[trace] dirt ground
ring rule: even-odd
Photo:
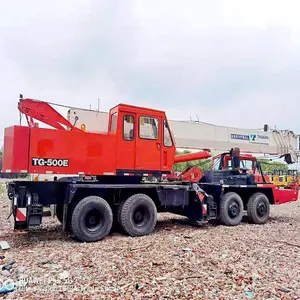
[[[15,261],[10,270],[0,270],[0,284],[10,279],[16,284],[15,290],[7,294],[0,294],[0,298],[9,299],[231,299],[300,299],[300,202],[272,207],[270,221],[265,225],[249,225],[246,218],[238,227],[228,227],[217,225],[208,225],[197,227],[189,225],[186,219],[168,214],[160,215],[158,224],[152,235],[136,238],[128,237],[115,231],[103,241],[87,244],[77,242],[62,232],[60,223],[51,217],[45,217],[42,227],[26,232],[13,232],[7,219],[9,212],[9,202],[2,189],[0,200],[1,211],[0,220],[0,241],[7,241],[11,248],[7,250],[0,250],[0,266]]]

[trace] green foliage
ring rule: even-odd
[[[187,162],[183,162],[175,164],[173,170],[177,172],[181,172],[190,166],[199,166],[203,173],[209,169],[211,162],[211,160],[209,159],[204,159],[202,160],[198,160]],[[192,153],[188,150],[183,150],[185,151],[176,151],[176,155]]]
[[[6,185],[2,183],[0,185],[0,195],[4,193],[6,193]]]
[[[273,172],[274,170],[278,170],[287,171],[288,169],[288,165],[284,163],[280,162],[276,162],[268,160],[269,159],[258,158],[257,160],[260,162],[262,169],[264,173],[267,172]]]

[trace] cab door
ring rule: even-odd
[[[161,169],[162,139],[161,129],[162,123],[162,118],[158,116],[152,116],[148,115],[138,114],[137,123],[137,136],[136,143],[135,166],[136,170],[141,170],[147,173],[150,171],[160,171]]]
[[[117,147],[118,151],[117,152],[117,170],[125,170],[130,171],[135,169],[135,164],[136,142],[137,133],[136,126],[137,123],[136,118],[136,114],[133,112],[120,111],[118,117],[119,123],[118,128],[119,128],[118,132]]]
[[[172,170],[174,164],[174,160],[176,152],[175,144],[171,132],[167,119],[164,119],[163,122],[162,130],[161,131],[163,143],[162,142],[161,161],[161,171],[168,171]]]

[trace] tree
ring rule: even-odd
[[[284,163],[280,162],[276,162],[268,160],[269,159],[258,158],[257,161],[260,162],[262,169],[264,173],[269,172],[273,172],[274,170],[278,170],[287,171],[288,169],[288,165]]]

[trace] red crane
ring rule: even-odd
[[[114,223],[117,223],[123,232],[131,236],[149,235],[154,230],[159,212],[169,212],[184,215],[194,222],[202,222],[214,219],[219,219],[223,225],[234,226],[240,224],[246,210],[249,223],[264,224],[269,220],[270,206],[298,200],[298,190],[296,186],[285,189],[280,189],[266,180],[259,165],[252,157],[240,155],[238,148],[220,155],[220,163],[217,168],[213,167],[205,173],[197,167],[190,167],[177,177],[171,172],[175,163],[202,159],[210,157],[209,151],[190,154],[176,155],[176,145],[165,112],[158,110],[124,104],[120,104],[110,109],[107,133],[91,133],[77,128],[65,119],[48,104],[37,100],[20,98],[18,109],[27,115],[28,126],[13,126],[5,128],[3,162],[3,172],[46,174],[75,174],[92,175],[91,180],[79,176],[57,181],[38,182],[23,180],[16,180],[7,185],[8,195],[11,200],[11,211],[15,230],[39,226],[42,222],[43,206],[56,205],[58,219],[63,225],[63,230],[71,230],[77,239],[88,242],[101,240],[109,234]],[[261,177],[247,169],[241,168],[242,159],[250,160],[257,170],[261,173]],[[40,128],[35,126],[34,118],[55,128]],[[156,181],[151,181],[149,177],[155,177]],[[163,175],[167,175],[166,179],[162,180]]]

